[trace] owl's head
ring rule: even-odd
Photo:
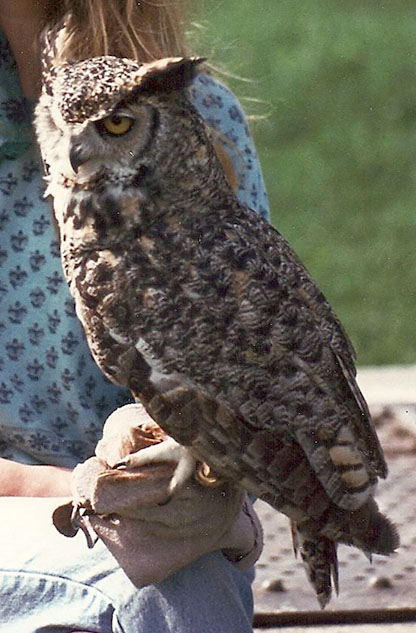
[[[185,90],[193,79],[203,58],[168,58],[142,65],[132,60],[105,56],[74,63],[68,63],[52,68],[44,79],[43,92],[36,110],[35,123],[41,152],[50,172],[50,181],[55,177],[66,178],[83,185],[103,173],[126,179],[141,170],[148,172],[158,166],[166,168],[177,153],[177,163],[186,161],[186,153],[197,149],[195,140],[198,136],[197,116],[186,99]],[[188,137],[193,134],[194,141],[190,142]]]

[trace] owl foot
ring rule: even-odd
[[[134,469],[149,464],[172,461],[176,462],[177,465],[169,485],[169,496],[173,496],[176,490],[180,489],[195,471],[197,461],[186,447],[181,445],[171,437],[167,437],[167,439],[162,442],[135,452],[126,456],[115,464],[113,468],[126,469]]]

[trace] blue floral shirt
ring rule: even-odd
[[[43,198],[42,168],[31,125],[32,107],[21,95],[15,63],[4,36],[0,34],[0,370],[0,456],[27,463],[44,463],[71,467],[93,454],[105,418],[118,406],[130,401],[130,394],[107,381],[92,359],[61,268],[59,245],[52,218],[50,201]],[[266,218],[268,214],[267,198],[257,156],[242,109],[233,94],[215,79],[206,74],[199,74],[190,89],[191,98],[207,123],[220,133],[238,176],[238,197]]]

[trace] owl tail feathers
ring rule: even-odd
[[[328,531],[338,534],[337,540],[341,543],[355,546],[361,550],[371,559],[372,554],[390,555],[400,546],[400,540],[397,528],[391,521],[380,512],[375,501],[372,497],[366,504],[357,510],[348,513],[348,519],[343,529],[338,525],[327,526]],[[318,601],[323,610],[330,600],[333,586],[337,594],[339,590],[338,575],[337,542],[320,534],[314,534],[309,531],[302,533],[302,526],[291,521],[293,544],[295,553],[300,552],[306,571],[307,576],[316,593]]]
[[[317,599],[320,605],[321,609],[324,609],[331,599],[332,591],[332,583],[337,594],[339,590],[338,573],[337,547],[335,542],[325,537],[319,536],[314,538],[304,535],[296,528],[296,524],[292,523],[292,532],[295,554],[299,550],[304,564],[307,576],[316,593]]]
[[[375,501],[371,498],[365,505],[350,514],[350,524],[351,544],[362,550],[370,558],[372,554],[389,555],[394,553],[400,544],[400,537],[396,526],[385,516],[380,512]]]

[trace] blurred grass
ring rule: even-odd
[[[415,363],[416,271],[416,9],[413,1],[335,0],[199,0],[196,18],[204,28],[196,33],[196,52],[207,55],[213,63],[253,81],[243,82],[230,76],[223,78],[240,98],[248,114],[266,114],[265,118],[251,123],[270,198],[273,224],[285,235],[318,282],[342,320],[357,350],[358,364]],[[257,97],[263,101],[258,105],[249,100]]]

